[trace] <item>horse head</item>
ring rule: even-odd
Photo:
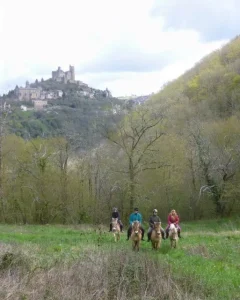
[[[174,224],[170,224],[169,229],[169,236],[173,239],[177,239],[177,229],[175,225]]]
[[[132,224],[132,230],[136,236],[137,235],[140,233],[140,222],[138,221],[134,221]]]
[[[154,222],[154,228],[153,228],[155,231],[157,235],[161,235],[161,222]]]
[[[116,218],[112,218],[112,232],[115,232],[117,230],[118,224],[118,219]]]

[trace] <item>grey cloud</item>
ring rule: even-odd
[[[226,1],[214,0],[184,0],[178,1],[174,0],[156,1],[155,5],[152,10],[152,16],[158,17],[160,16],[164,17],[165,25],[166,28],[181,29],[193,29],[199,31],[204,40],[208,41],[232,38],[239,34],[240,22],[239,14],[240,6],[240,0],[230,0]]]

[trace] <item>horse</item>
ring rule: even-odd
[[[132,249],[138,251],[139,251],[140,243],[140,242],[142,238],[142,232],[140,228],[140,222],[138,221],[134,221],[132,224],[132,231],[131,235],[132,245]]]
[[[170,224],[169,229],[169,236],[170,240],[171,248],[176,248],[177,246],[178,238],[178,234],[176,226],[174,224]]]
[[[120,239],[120,226],[118,222],[118,218],[112,218],[112,230],[115,242],[119,241]]]
[[[162,238],[161,231],[161,222],[154,222],[154,225],[151,235],[152,249],[158,250],[160,247]]]

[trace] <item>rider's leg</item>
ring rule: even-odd
[[[166,230],[166,240],[169,236],[169,227],[167,227]]]
[[[181,238],[181,234],[180,236],[181,231],[179,227],[177,231],[178,231],[178,237]]]
[[[147,239],[148,243],[151,239],[152,228],[150,227],[149,227],[147,235],[148,235],[148,241]]]
[[[161,228],[161,234],[163,239],[165,239],[165,233],[163,228]]]
[[[142,226],[140,227],[142,231],[142,239],[144,242],[144,235],[145,231],[143,227]]]
[[[120,219],[119,221],[120,229],[121,233],[123,230],[123,225]]]
[[[109,232],[113,231],[112,230],[112,223],[110,223],[110,228]]]
[[[129,240],[131,233],[131,231],[132,227],[130,225],[127,231],[127,240]]]

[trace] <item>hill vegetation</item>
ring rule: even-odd
[[[109,122],[113,113],[122,110],[125,102],[112,97],[106,97],[104,91],[98,90],[88,87],[88,94],[94,94],[94,98],[83,94],[83,88],[74,83],[66,83],[58,82],[51,79],[43,81],[37,81],[30,86],[34,88],[41,88],[45,91],[60,90],[63,92],[63,98],[48,100],[48,107],[41,111],[30,110],[26,112],[21,110],[19,106],[25,105],[29,108],[34,107],[31,101],[16,101],[15,96],[13,91],[11,91],[1,99],[11,105],[11,112],[8,117],[8,132],[24,138],[51,137],[62,136],[66,138],[71,142],[77,138],[78,146],[83,150],[94,147],[100,142],[102,138],[97,128],[103,120],[107,123]]]

